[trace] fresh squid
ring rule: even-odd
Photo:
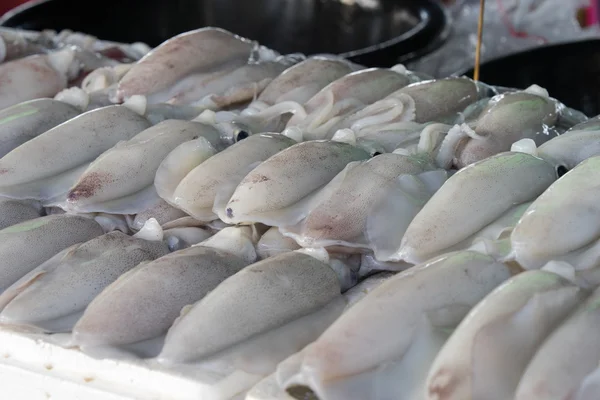
[[[246,64],[256,49],[257,44],[221,29],[209,27],[186,32],[176,36],[164,42],[145,56],[132,67],[119,82],[115,101],[121,102],[134,95],[145,95],[151,103],[166,102],[177,93],[172,93],[172,87],[183,79],[195,74],[202,74],[216,79]]]
[[[175,120],[166,120],[139,133],[129,140],[118,144],[102,154],[85,170],[70,190],[64,208],[76,212],[104,212],[120,214],[135,214],[158,204],[160,199],[154,186],[156,172],[164,158],[180,144],[203,136],[217,147],[220,140],[220,133],[212,127],[198,122]]]
[[[129,139],[150,126],[148,121],[134,112],[123,106],[110,106],[84,113],[57,126],[18,147],[0,159],[0,195],[15,198],[32,198],[50,202],[54,199],[60,201],[90,162],[120,141]]]
[[[320,91],[304,104],[302,113],[295,113],[286,125],[286,129],[301,130],[304,136],[305,140],[326,139],[331,130],[343,117],[356,111],[409,84],[411,79],[406,75],[391,69],[370,68],[351,73],[332,82]]]
[[[588,333],[600,330],[600,289],[596,289],[590,297],[545,340],[525,370],[517,387],[515,400],[530,400],[534,399],[555,400],[573,399],[582,400],[594,400],[598,394],[594,389],[593,381],[597,379],[598,360],[600,360],[600,341],[597,335]],[[585,397],[586,389],[592,389]]]
[[[52,97],[65,88],[69,78],[77,68],[74,49],[66,48],[61,50],[42,55],[35,55],[4,63],[0,65],[0,110],[28,100],[32,100],[37,98]]]
[[[123,275],[100,293],[90,304],[73,329],[73,337],[72,344],[80,346],[121,345],[134,343],[163,335],[173,323],[183,308],[200,300],[227,278],[241,270],[256,259],[249,226],[241,228],[226,228],[214,236],[210,243],[221,241],[219,248],[211,247],[211,243],[201,244],[169,254],[148,263],[143,263]]]
[[[103,234],[103,229],[94,219],[73,215],[51,215],[30,220],[11,226],[0,231],[0,293],[25,275],[64,249],[77,243],[87,241]]]
[[[280,56],[273,60],[261,61],[244,65],[219,79],[200,75],[183,81],[181,86],[187,86],[185,90],[179,92],[167,102],[171,104],[193,104],[208,109],[216,110],[237,104],[245,103],[257,97],[273,79],[290,66],[298,62],[300,57],[296,55]]]
[[[4,109],[0,111],[0,158],[4,156],[15,148],[54,127],[78,115],[81,111],[67,103],[47,98],[42,98],[24,102]]]
[[[600,156],[595,156],[584,161],[553,184],[533,202],[516,225],[510,236],[511,252],[508,259],[513,259],[526,269],[539,269],[550,261],[563,261],[573,266],[578,277],[594,286],[600,283],[598,272],[600,226],[597,222],[600,217],[600,209],[598,205],[598,188],[594,183],[600,173]]]
[[[300,251],[294,251],[264,260],[247,267],[227,279],[190,308],[183,311],[181,316],[169,330],[159,360],[168,363],[190,362],[208,357],[259,334],[269,331],[320,309],[340,295],[340,285],[336,273],[324,261]]]
[[[17,281],[1,295],[0,304],[6,304],[0,313],[0,322],[4,323],[35,326],[47,332],[69,332],[90,302],[106,287],[116,280],[119,276],[145,261],[151,261],[168,253],[167,245],[158,241],[149,241],[129,236],[117,231],[114,231],[72,247],[66,252],[41,265]]]
[[[170,251],[175,251],[185,249],[197,244],[213,236],[213,230],[194,226],[190,226],[188,227],[179,227],[168,229],[163,231],[163,239],[167,244]]]
[[[511,276],[509,268],[487,256],[473,252],[457,252],[442,256],[389,278],[354,305],[326,330],[316,341],[294,356],[279,365],[276,376],[279,385],[296,398],[306,398],[314,393],[320,400],[349,399],[420,399],[428,368],[439,349],[451,332],[471,309],[491,291]]]
[[[461,400],[468,399],[504,400],[514,398],[516,388],[527,365],[543,341],[576,306],[586,298],[589,293],[556,274],[544,271],[527,271],[512,278],[496,289],[472,309],[445,344],[432,364],[426,386],[427,399]]]
[[[506,152],[488,158],[463,168],[447,180],[444,184],[430,199],[410,223],[396,252],[388,258],[392,261],[402,260],[413,263],[418,263],[443,252],[473,235],[517,205],[531,201],[544,192],[557,178],[556,172],[553,166],[545,161],[527,154]]]
[[[254,168],[235,188],[222,207],[215,203],[214,211],[222,221],[232,224],[239,223],[261,223],[271,226],[293,225],[301,219],[306,208],[310,208],[318,197],[319,189],[328,183],[351,162],[369,159],[370,155],[364,150],[351,144],[332,140],[300,142],[275,154]]]
[[[187,216],[186,213],[172,206],[163,200],[161,199],[156,205],[136,214],[133,218],[128,218],[128,224],[130,228],[135,231],[139,231],[150,218],[155,218],[161,226],[167,223]]]
[[[180,182],[174,191],[170,199],[162,197],[176,207],[181,209],[196,219],[209,221],[217,219],[217,215],[212,211],[216,196],[221,188],[227,192],[229,188],[240,182],[243,178],[256,164],[265,160],[282,150],[296,143],[292,138],[278,134],[260,134],[251,136],[237,143],[217,154],[209,158],[190,171]]]
[[[407,226],[423,205],[444,182],[447,176],[446,171],[436,169],[427,158],[390,153],[380,155],[369,160],[350,163],[319,194],[319,202],[313,206],[298,224],[279,227],[283,234],[294,239],[303,247],[320,247],[349,248],[353,248],[357,251],[375,250],[377,258],[383,260],[389,257],[390,248],[398,245]]]
[[[444,138],[438,150],[436,158],[439,165],[444,168],[454,167],[458,169],[496,154],[510,150],[512,144],[521,139],[528,138],[533,140],[539,145],[557,136],[560,132],[554,127],[557,123],[559,114],[559,105],[557,101],[549,97],[547,91],[534,85],[524,91],[502,94],[492,98],[476,120],[470,126],[466,123],[454,126]]]
[[[259,259],[265,259],[285,252],[289,252],[300,249],[300,246],[292,239],[282,235],[277,227],[272,227],[263,234],[257,244],[256,249]]]

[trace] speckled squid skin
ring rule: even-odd
[[[218,143],[219,134],[214,127],[197,122],[178,120],[166,120],[141,132],[129,140],[118,144],[100,155],[96,160],[92,162],[67,194],[68,208],[82,212],[110,212],[122,214],[134,214],[158,203],[160,199],[154,188],[155,175],[163,159],[180,144],[202,136]],[[149,193],[141,193],[150,187]]]
[[[465,251],[452,253],[436,258],[387,279],[349,309],[324,332],[316,341],[303,350],[301,359],[285,368],[283,363],[278,371],[278,382],[286,389],[296,386],[308,386],[320,399],[331,400],[354,398],[368,399],[377,397],[401,399],[418,398],[419,383],[425,378],[431,356],[424,346],[422,353],[409,355],[409,350],[415,342],[419,341],[419,327],[424,324],[438,330],[450,329],[458,324],[471,308],[511,275],[507,267],[487,256],[473,252]],[[386,371],[406,363],[406,376],[392,374]]]
[[[88,240],[103,234],[102,227],[92,219],[74,215],[51,215],[30,220],[11,226],[0,231],[0,291],[3,291],[23,276],[62,250],[74,244]],[[32,243],[37,244],[32,247]]]
[[[186,76],[193,73],[214,73],[221,69],[244,65],[248,61],[255,44],[249,40],[241,38],[221,29],[208,27],[195,30],[180,34],[164,42],[145,56],[128,71],[119,83],[116,96],[116,101],[123,101],[134,95],[143,95],[153,97],[160,97],[160,93],[166,90]],[[168,96],[162,100],[168,100]]]
[[[276,328],[319,309],[341,294],[337,275],[329,266],[311,256],[294,251],[266,259],[247,267],[224,281],[201,300],[185,311],[169,330],[164,347],[158,359],[163,362],[189,362],[207,357],[254,336]]]
[[[574,398],[581,399],[575,396],[598,367],[598,361],[600,357],[600,339],[592,332],[597,332],[600,327],[600,289],[596,289],[594,293],[567,319],[553,332],[541,346],[527,367],[520,381],[516,391],[515,400],[543,399],[548,400],[561,400]],[[585,400],[593,400],[598,393],[591,381],[592,387]]]
[[[67,191],[77,177],[68,176],[66,180],[57,182],[51,179],[85,166],[101,154],[121,141],[129,139],[151,125],[146,119],[123,106],[110,106],[86,112],[55,127],[18,147],[0,159],[0,194],[17,198],[29,198],[46,199]],[[39,186],[29,189],[27,185],[39,182]]]
[[[491,157],[464,168],[448,179],[444,184],[431,198],[411,222],[402,240],[399,257],[406,261],[416,263],[435,255],[456,244],[488,225],[513,206],[530,201],[544,192],[557,178],[554,167],[543,160],[524,153],[505,152]]]
[[[20,288],[15,290],[19,293],[4,308],[0,314],[0,321],[19,324],[23,323],[41,327],[49,332],[69,332],[75,321],[69,317],[84,311],[87,306],[102,290],[125,272],[145,261],[151,261],[168,253],[167,245],[159,241],[149,241],[129,236],[118,231],[113,231],[76,246],[64,255],[57,264],[47,269],[39,268],[15,284]],[[6,293],[11,292],[13,288],[8,288]]]
[[[146,264],[142,264],[119,278],[92,301],[73,329],[73,341],[81,346],[114,345],[131,343],[155,337],[165,333],[175,320],[184,306],[197,302],[224,280],[248,265],[244,260],[231,253],[222,250],[201,246],[195,246],[172,253]],[[148,304],[155,305],[148,308]]]
[[[277,212],[292,206],[325,185],[332,179],[350,162],[368,159],[370,155],[364,150],[350,144],[333,141],[309,141],[296,144],[272,156],[260,164],[247,175],[240,183],[227,203],[224,215],[220,216],[222,220],[229,223],[250,222],[260,222],[274,226],[281,226],[293,224],[297,222],[277,213]]]
[[[0,229],[1,229],[42,216],[42,208],[40,204],[34,201],[30,201],[24,200],[24,201],[2,198],[0,201]]]
[[[545,339],[589,293],[556,274],[550,272],[537,270],[524,272],[512,278],[497,288],[471,310],[469,314],[453,333],[437,356],[430,370],[426,387],[427,399],[446,400],[478,399],[503,400],[513,398],[521,376],[536,351]]]
[[[211,220],[218,219],[212,210],[216,195],[223,184],[234,178],[241,180],[252,164],[263,161],[282,150],[295,144],[294,140],[279,134],[258,134],[249,137],[233,145],[203,162],[186,175],[176,188],[173,197],[173,202],[176,207],[180,208],[192,216],[201,220],[206,219]]]
[[[29,100],[4,109],[0,111],[0,157],[2,157],[20,145],[30,140],[52,128],[78,115],[80,111],[74,107],[66,103],[48,98],[40,98],[42,99]]]
[[[598,204],[599,191],[597,183],[600,172],[600,156],[595,156],[587,159],[554,183],[532,203],[515,227],[511,235],[511,245],[514,258],[519,264],[528,269],[535,269],[540,268],[549,261],[560,259],[597,242],[600,237],[600,208]],[[577,269],[584,266],[578,264],[577,256],[570,260]],[[591,258],[593,265],[585,265],[585,269],[592,267],[596,264]]]

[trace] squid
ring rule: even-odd
[[[475,234],[507,212],[514,206],[534,200],[548,188],[557,178],[556,171],[550,163],[525,153],[504,152],[465,167],[449,178],[424,206],[409,224],[397,250],[384,261],[406,261],[412,263],[417,263],[442,253]]]
[[[313,56],[290,67],[274,78],[254,100],[238,115],[234,116],[232,123],[235,131],[233,135],[237,136],[241,130],[248,134],[282,130],[293,113],[299,110],[303,113],[303,108],[300,107],[327,85],[336,80],[360,68],[343,59],[335,57]]]
[[[25,275],[61,251],[75,244],[92,239],[105,233],[102,228],[94,219],[81,216],[64,214],[66,215],[53,215],[37,218],[10,226],[0,231],[0,293],[8,288]]]
[[[229,188],[240,182],[247,173],[259,163],[282,150],[293,145],[296,141],[286,136],[278,134],[270,134],[253,135],[231,146],[201,163],[189,172],[179,183],[170,198],[163,197],[166,201],[187,213],[198,220],[209,221],[217,219],[217,215],[213,211],[213,206],[220,190],[229,193]]]
[[[535,85],[523,91],[503,94],[493,97],[477,118],[472,124],[457,125],[450,130],[442,142],[436,156],[438,164],[444,168],[460,168],[499,153],[510,150],[512,143],[525,138],[531,139],[539,145],[557,136],[560,132],[556,126],[559,118],[559,105],[557,101],[549,97],[547,91]]]
[[[555,182],[531,204],[514,228],[510,236],[511,252],[507,258],[515,261],[526,269],[539,269],[551,261],[566,262],[575,268],[575,272],[581,284],[587,283],[594,286],[600,283],[598,275],[598,245],[600,237],[600,227],[596,222],[600,217],[600,209],[597,205],[598,189],[593,183],[600,172],[600,155],[587,159]]]
[[[0,65],[0,109],[6,108],[22,102],[39,98],[52,97],[62,90],[66,88],[69,79],[78,68],[74,50],[69,48],[41,55],[35,55],[4,63]]]
[[[474,399],[504,400],[514,398],[516,388],[525,369],[538,348],[549,334],[589,295],[588,291],[577,286],[560,276],[550,272],[536,270],[522,273],[512,278],[494,290],[472,309],[441,349],[431,367],[426,385],[426,398],[439,400],[461,399]]]
[[[343,117],[356,111],[409,84],[410,80],[409,76],[391,69],[370,68],[351,73],[334,81],[322,89],[303,105],[303,112],[295,113],[286,126],[286,130],[301,130],[306,140],[326,139],[330,131]]]
[[[20,103],[4,109],[0,111],[0,158],[22,144],[36,137],[50,129],[80,114],[80,110],[67,103],[47,98],[41,98]]]
[[[77,212],[103,212],[121,214],[135,214],[158,204],[160,199],[154,186],[156,173],[163,159],[180,144],[203,136],[217,147],[221,136],[213,127],[198,122],[175,120],[166,120],[139,133],[129,140],[118,144],[102,154],[88,166],[68,192],[66,202],[63,207],[67,210]]]
[[[120,141],[130,139],[151,125],[145,118],[123,106],[110,106],[82,114],[65,122],[26,142],[13,150],[0,159],[0,195],[17,199],[30,198],[41,200],[47,205],[52,205],[52,201],[60,201],[91,161]]]
[[[260,61],[242,66],[225,75],[220,80],[210,76],[199,75],[186,79],[180,84],[187,89],[180,91],[173,89],[177,94],[167,101],[171,104],[194,104],[207,109],[216,110],[237,104],[245,103],[257,97],[273,79],[290,66],[299,61],[300,56],[296,55],[280,56],[273,60]]]
[[[597,335],[586,334],[597,330],[600,326],[600,318],[598,305],[600,300],[600,289],[596,289],[590,297],[582,304],[553,332],[549,336],[539,348],[525,370],[516,389],[515,400],[528,400],[532,399],[559,400],[570,398],[580,400],[593,400],[597,395],[598,360],[600,360],[600,342]]]
[[[349,251],[374,250],[377,258],[381,260],[388,258],[391,246],[397,245],[411,220],[430,197],[445,182],[447,175],[446,171],[437,169],[427,158],[390,153],[380,155],[369,160],[349,163],[318,195],[320,201],[305,213],[305,217],[296,224],[280,226],[280,230],[284,235],[292,238],[304,247],[332,247],[339,250],[341,246]]]
[[[319,189],[331,181],[348,163],[368,159],[370,156],[368,152],[351,144],[335,140],[300,142],[275,154],[260,164],[245,176],[233,191],[231,195],[227,195],[223,205],[215,203],[213,210],[223,222],[232,224],[241,223],[261,223],[271,226],[293,225],[301,218],[303,213],[319,196]]]
[[[163,237],[168,246],[170,251],[175,251],[185,249],[197,244],[213,236],[212,230],[199,227],[189,226],[191,227],[179,227],[168,229],[163,231]]]
[[[246,64],[250,59],[257,47],[256,43],[218,28],[207,27],[183,33],[164,42],[147,54],[132,67],[119,82],[114,101],[121,102],[134,95],[146,95],[151,103],[166,102],[177,93],[172,93],[172,89],[177,83],[191,75],[200,74],[217,79]]]
[[[54,257],[17,281],[1,295],[0,304],[5,304],[0,314],[0,322],[4,323],[39,327],[46,332],[69,332],[90,302],[107,286],[123,274],[142,262],[153,260],[168,253],[168,248],[164,243],[157,241],[149,241],[129,236],[118,231],[114,231],[74,246],[64,253]]]
[[[241,228],[227,228],[216,234],[211,241],[166,255],[148,263],[142,263],[124,274],[106,288],[92,301],[74,327],[71,344],[82,347],[131,344],[163,335],[178,317],[181,309],[200,300],[227,278],[238,272],[255,260],[256,256],[253,245],[251,229],[247,227]],[[220,242],[218,247],[212,247],[211,243]]]
[[[472,308],[497,286],[509,279],[512,273],[507,266],[479,253],[464,251],[450,253],[409,269],[386,280],[349,309],[326,330],[316,341],[278,366],[276,374],[277,383],[296,398],[308,398],[314,394],[321,400],[357,398],[364,399],[420,399],[428,369],[438,351],[451,332]]]
[[[301,317],[317,311],[339,296],[341,291],[337,275],[323,260],[298,250],[266,259],[245,268],[224,281],[201,300],[188,309],[183,310],[182,315],[168,331],[164,346],[158,358],[163,363],[185,363],[206,358],[257,335],[274,329]]]

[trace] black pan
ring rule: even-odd
[[[600,39],[593,39],[554,45],[549,45],[500,58],[481,64],[480,77],[481,81],[489,84],[523,89],[533,84],[537,84],[547,89],[551,96],[591,117],[600,114]],[[473,69],[458,72],[472,77]]]
[[[335,0],[105,0],[91,4],[78,0],[44,0],[24,5],[6,14],[0,21],[2,26],[36,30],[50,29],[57,30],[67,29],[84,32],[106,40],[125,42],[141,41],[154,46],[179,33],[205,26],[217,26],[257,41],[282,53],[302,52],[306,54],[329,53],[338,54],[369,66],[389,66],[416,58],[432,50],[441,44],[448,34],[448,19],[445,9],[436,0],[369,0],[378,7],[373,10]]]

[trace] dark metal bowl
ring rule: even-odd
[[[480,74],[481,81],[489,84],[523,89],[533,84],[537,84],[547,89],[551,96],[563,102],[568,106],[583,112],[590,117],[600,114],[600,39],[593,39],[545,46],[492,60],[481,65]],[[472,77],[473,69],[465,70],[458,73],[465,74]]]
[[[141,41],[154,46],[179,33],[205,26],[217,26],[257,41],[282,53],[302,52],[306,54],[329,53],[338,54],[369,66],[389,66],[418,57],[440,45],[449,33],[449,21],[445,9],[436,0],[370,0],[378,7],[374,9],[363,8],[346,0],[119,0],[104,0],[100,3],[88,4],[79,0],[43,0],[21,6],[6,14],[0,21],[2,26],[35,30],[52,29],[57,30],[68,29],[88,33],[103,39],[125,42]]]

